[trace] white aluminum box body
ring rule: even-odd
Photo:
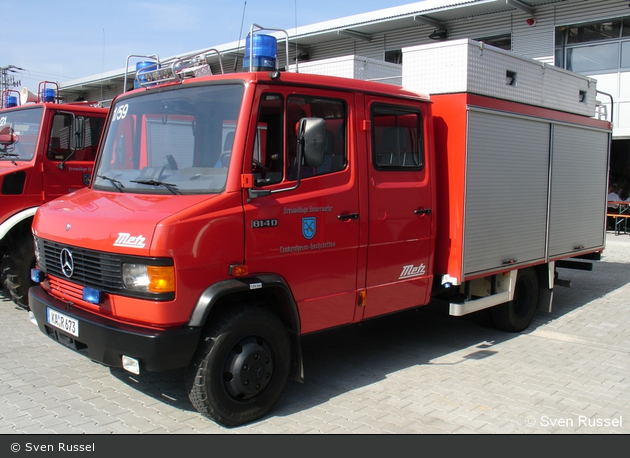
[[[405,89],[427,92],[431,94],[442,94],[466,92],[592,117],[596,115],[596,80],[566,70],[469,39],[463,39],[403,48],[402,84]],[[514,76],[513,84],[508,84],[509,76]]]
[[[353,55],[339,57],[312,61],[300,62],[297,67],[297,71],[303,73],[342,77],[381,82],[400,86],[402,82],[402,65],[391,63],[370,58]],[[290,71],[295,72],[297,66],[290,64]]]

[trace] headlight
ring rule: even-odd
[[[40,253],[39,246],[37,238],[34,238],[34,249],[36,261],[36,262],[39,266],[40,260]]]
[[[123,283],[126,289],[135,291],[157,293],[166,293],[175,291],[175,278],[173,266],[152,266],[140,264],[123,263]]]

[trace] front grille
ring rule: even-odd
[[[127,263],[148,265],[169,266],[174,265],[172,259],[123,255],[91,250],[54,242],[37,237],[35,237],[35,247],[38,254],[38,267],[51,279],[51,287],[68,298],[77,299],[81,297],[83,287],[90,287],[111,294],[158,301],[168,301],[173,300],[175,296],[174,292],[162,293],[154,293],[128,290],[124,287],[122,278],[123,264]],[[74,268],[70,277],[64,273],[62,262],[62,252],[65,250],[69,251],[72,256]],[[54,281],[53,277],[63,281]]]
[[[97,289],[109,293],[118,294],[123,290],[122,273],[123,256],[75,247],[68,245],[53,242],[39,238],[34,238],[39,254],[39,268],[50,275],[69,280],[77,284]],[[74,263],[74,271],[70,277],[66,276],[62,269],[61,254],[64,249],[70,250]]]

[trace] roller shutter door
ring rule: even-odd
[[[507,263],[512,262],[516,265],[545,259],[546,243],[549,164],[550,123],[478,111],[470,111],[467,154],[467,172],[464,238],[464,274],[469,275],[503,267]]]
[[[550,208],[549,257],[568,254],[584,249],[604,247],[603,221],[605,220],[606,204],[605,200],[607,176],[608,133],[574,126],[562,125],[555,125],[553,132],[551,201]]]

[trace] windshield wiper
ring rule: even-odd
[[[124,192],[123,190],[124,186],[121,182],[115,179],[108,177],[104,175],[99,175],[96,177],[101,178],[110,181],[119,192]]]
[[[169,190],[171,193],[176,194],[180,194],[182,193],[178,190],[177,185],[167,183],[152,179],[150,180],[130,180],[130,182],[147,185],[156,186],[161,186]]]
[[[18,158],[19,156],[19,154],[14,153],[5,151],[0,153],[0,159],[2,159],[9,158],[14,166],[18,164],[12,159],[14,158]]]

